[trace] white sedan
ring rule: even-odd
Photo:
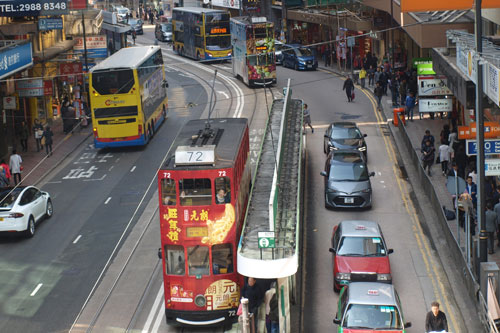
[[[33,237],[35,233],[35,225],[45,217],[50,218],[53,213],[53,205],[49,194],[33,186],[21,186],[16,188],[10,187],[0,189],[0,232],[23,232],[26,237]]]

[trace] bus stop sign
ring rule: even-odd
[[[273,232],[258,232],[258,247],[261,248],[275,248],[275,233]]]

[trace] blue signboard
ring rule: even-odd
[[[60,15],[69,13],[68,8],[67,0],[0,0],[0,17],[14,17],[35,16],[39,16]]]
[[[31,42],[11,47],[5,47],[2,49],[0,49],[0,79],[1,79],[27,67],[32,66],[33,62],[32,53],[32,46]]]
[[[484,141],[484,151],[485,155],[500,154],[500,139],[489,139]],[[476,140],[467,140],[466,143],[467,143],[466,148],[466,154],[469,155],[477,155],[477,145]]]
[[[40,18],[38,22],[38,29],[42,31],[49,30],[62,30],[63,28],[63,22],[62,18]]]

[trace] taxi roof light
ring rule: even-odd
[[[371,296],[378,296],[379,294],[378,290],[368,290],[367,294]]]
[[[362,225],[357,225],[355,229],[358,230],[366,230],[366,227]]]

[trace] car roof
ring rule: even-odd
[[[334,122],[331,124],[333,127],[350,128],[357,128],[357,127],[356,123],[352,122]]]
[[[349,300],[349,304],[383,305],[387,305],[398,306],[395,295],[395,290],[394,286],[390,284],[371,282],[353,282],[348,285],[347,289]]]
[[[373,221],[357,220],[347,220],[339,222],[339,227],[341,231],[341,236],[356,237],[381,237],[380,227],[377,223]]]

